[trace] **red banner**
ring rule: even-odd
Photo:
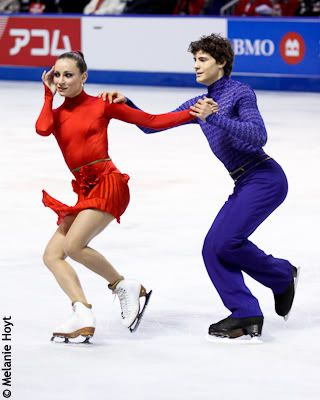
[[[49,66],[53,64],[57,56],[65,52],[73,50],[81,50],[81,18],[24,18],[0,16],[0,65],[41,66]]]

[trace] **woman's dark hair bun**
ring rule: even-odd
[[[77,54],[84,60],[84,54],[79,50],[75,51],[73,51]]]
[[[57,59],[62,59],[66,58],[71,59],[75,61],[77,66],[81,73],[83,73],[87,71],[87,66],[84,57],[83,53],[80,51],[69,51],[71,52],[67,52],[60,55]]]

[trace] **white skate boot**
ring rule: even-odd
[[[90,343],[89,340],[94,334],[95,328],[95,318],[91,309],[80,302],[75,302],[72,307],[73,307],[73,312],[70,318],[64,323],[55,329],[52,336],[51,341],[55,341],[55,338],[63,338],[65,343],[68,343],[70,339],[78,338],[80,335],[86,339],[82,343]]]
[[[131,332],[135,331],[138,327],[146,307],[149,301],[152,291],[146,292],[146,289],[138,282],[133,280],[127,279],[122,279],[117,285],[113,292],[115,294],[118,296],[120,302],[122,322]],[[145,297],[144,304],[140,312],[140,297]]]

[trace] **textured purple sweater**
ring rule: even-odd
[[[232,80],[227,77],[223,77],[208,87],[208,93],[198,96],[187,101],[178,107],[175,111],[187,109],[205,96],[210,97],[219,104],[219,112],[211,115],[204,121],[197,119],[190,122],[199,124],[208,141],[213,152],[230,172],[256,157],[265,154],[261,147],[265,145],[267,138],[267,133],[261,116],[257,106],[256,97],[254,91],[248,86],[237,81]],[[139,127],[144,133],[154,133],[159,131],[152,130],[147,128]],[[128,99],[128,106],[137,107]]]

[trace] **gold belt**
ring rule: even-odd
[[[89,166],[93,165],[97,163],[108,161],[111,161],[111,158],[103,158],[105,159],[101,159],[95,160],[89,163],[79,167],[72,169],[72,172],[76,172],[80,171],[81,168],[85,166]]]

